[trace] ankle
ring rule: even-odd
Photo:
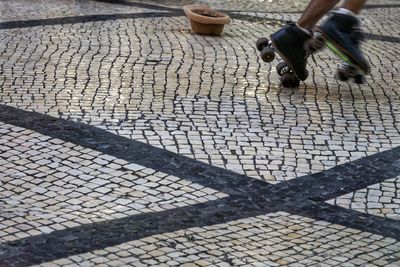
[[[306,28],[301,26],[300,24],[299,26],[299,23],[294,24],[297,26],[295,27],[297,27],[302,31],[308,35],[311,35],[311,31],[310,30]]]
[[[358,18],[358,15],[349,9],[341,7],[331,12],[333,13],[345,15],[351,16],[357,18]]]

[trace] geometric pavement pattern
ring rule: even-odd
[[[120,1],[78,1],[72,5],[62,1],[57,5],[37,0],[28,5],[25,1],[1,2],[4,12],[0,24],[0,135],[0,266],[24,266],[34,264],[46,266],[170,266],[174,265],[187,266],[364,265],[399,265],[400,166],[399,105],[399,54],[396,47],[400,41],[397,28],[399,5],[392,1],[371,1],[362,14],[367,40],[363,47],[371,63],[372,71],[364,85],[339,83],[332,77],[339,61],[326,51],[317,54],[309,63],[310,78],[295,89],[279,87],[275,66],[261,62],[254,45],[257,38],[275,31],[287,20],[296,20],[304,3],[300,1],[285,13],[279,10],[280,2],[270,4],[276,12],[266,12],[254,1],[223,2],[234,20],[219,38],[191,34],[177,0],[171,3]],[[15,10],[28,10],[25,17]]]

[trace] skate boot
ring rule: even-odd
[[[306,80],[308,76],[308,72],[306,68],[307,61],[308,55],[308,51],[303,47],[306,41],[311,38],[311,35],[307,33],[303,30],[298,27],[295,23],[290,23],[284,27],[270,36],[271,41],[274,47],[276,52],[280,55],[285,62],[296,75],[302,81]]]
[[[271,40],[265,37],[258,39],[256,45],[261,57],[264,62],[271,62],[275,59],[275,51],[280,55],[284,62],[279,63],[276,68],[277,72],[280,77],[280,82],[283,87],[296,87],[300,84],[300,80],[304,81],[308,77],[308,73],[306,66],[308,55],[308,51],[303,47],[306,41],[311,38],[310,34],[300,28],[294,23],[290,23],[270,36]]]
[[[360,27],[360,23],[357,17],[351,15],[332,12],[330,16],[326,22],[322,26],[318,27],[314,30],[314,38],[306,44],[306,49],[313,51],[318,49],[325,45],[340,58],[344,62],[337,71],[336,76],[338,79],[343,81],[353,77],[356,83],[362,83],[364,79],[364,75],[366,75],[371,71],[368,63],[360,48],[360,45],[363,39],[363,35]]]

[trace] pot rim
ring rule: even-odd
[[[199,23],[204,24],[228,24],[231,22],[231,18],[228,15],[213,9],[212,9],[205,5],[187,5],[183,7],[184,13],[192,20]],[[214,17],[204,16],[194,12],[194,11],[198,10],[202,10],[218,14],[218,17]]]

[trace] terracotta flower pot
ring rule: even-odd
[[[183,7],[185,13],[188,17],[190,21],[191,27],[193,31],[200,34],[213,35],[221,35],[222,32],[225,25],[230,23],[231,19],[227,14],[222,13],[203,5],[189,5]]]

